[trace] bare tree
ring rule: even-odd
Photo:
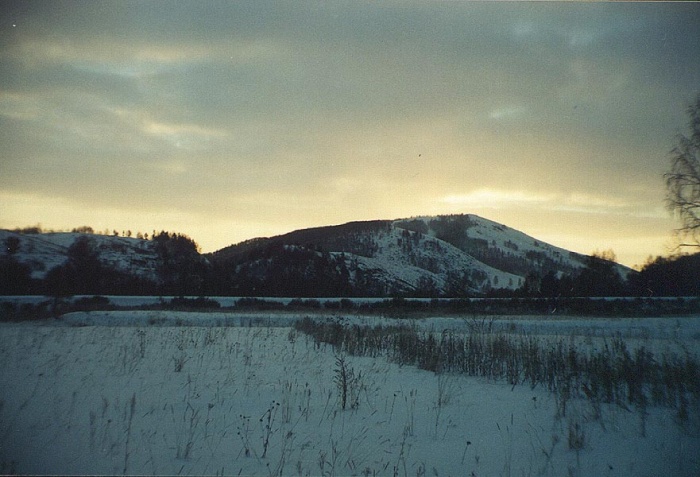
[[[666,199],[667,208],[681,220],[681,228],[677,230],[680,247],[692,246],[700,248],[700,94],[693,103],[688,107],[687,112],[690,118],[689,122],[690,132],[688,136],[679,133],[677,146],[671,150],[671,170],[664,175],[667,190]]]

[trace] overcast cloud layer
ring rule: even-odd
[[[208,252],[251,237],[346,221],[450,213],[475,213],[522,230],[544,240],[585,253],[612,248],[626,265],[641,264],[647,255],[664,253],[675,224],[663,207],[663,178],[675,135],[685,129],[687,106],[700,91],[700,4],[673,3],[478,3],[417,1],[355,2],[89,2],[4,2],[0,28],[0,228],[40,223],[47,227],[68,228],[86,224],[98,229],[173,230],[189,234]]]

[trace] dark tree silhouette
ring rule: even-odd
[[[31,273],[29,267],[25,264],[19,262],[11,255],[0,256],[0,295],[17,295],[32,293],[32,286]]]
[[[65,263],[55,267],[48,272],[45,281],[48,293],[56,298],[78,294],[93,294],[101,292],[104,275],[104,269],[92,239],[87,236],[80,236],[69,246],[67,253],[68,257]]]
[[[158,255],[158,263],[157,268],[162,287],[162,291],[167,294],[184,295],[189,294],[200,295],[205,291],[203,287],[207,273],[206,264],[199,253],[199,247],[196,242],[184,234],[170,233],[163,231],[152,236],[152,240],[156,243],[156,251]]]
[[[688,135],[679,134],[677,146],[671,150],[671,170],[664,175],[667,190],[666,201],[668,209],[678,216],[681,222],[681,228],[677,230],[680,246],[689,246],[700,247],[700,94],[688,108],[689,124],[690,131]]]
[[[633,293],[642,296],[700,296],[700,252],[692,255],[683,255],[672,257],[657,257],[645,264],[640,273],[630,276],[630,287]]]
[[[574,290],[577,296],[619,296],[624,293],[624,283],[622,278],[615,267],[615,255],[611,250],[600,253],[596,252],[587,258],[586,263],[586,268],[583,269],[575,281]]]
[[[5,244],[5,253],[11,256],[15,254],[19,251],[20,247],[20,239],[14,236],[6,237]]]

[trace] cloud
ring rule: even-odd
[[[509,208],[531,208],[566,214],[644,214],[662,202],[665,156],[700,80],[699,10],[692,5],[427,2],[334,3],[200,2],[27,2],[8,3],[6,19],[17,27],[0,26],[0,189],[19,205],[26,193],[47,203],[54,199],[95,211],[149,209],[154,219],[172,209],[189,218],[203,216],[250,231],[254,222],[263,230],[373,218],[485,207],[502,214]]]
[[[467,194],[446,196],[440,200],[451,206],[455,206],[467,208],[471,207],[480,208],[497,208],[512,207],[520,205],[538,205],[543,206],[558,203],[556,195],[541,195],[529,193],[522,191],[511,191],[488,189],[479,189]]]
[[[505,190],[485,188],[480,188],[466,194],[444,196],[438,201],[455,210],[494,210],[505,209],[516,210],[524,208],[534,210],[604,216],[618,216],[655,219],[668,219],[668,214],[661,205],[656,206],[633,201],[613,192],[605,195],[597,195],[579,192],[555,193],[532,192],[524,190]]]

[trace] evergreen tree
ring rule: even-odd
[[[624,284],[622,278],[616,269],[614,260],[616,255],[611,251],[599,253],[597,252],[587,258],[586,267],[581,272],[575,281],[575,292],[577,296],[619,296],[624,294]]]

